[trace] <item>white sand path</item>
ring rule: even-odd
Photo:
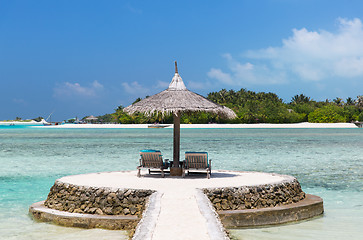
[[[202,213],[200,207],[201,202],[198,202],[197,189],[205,188],[249,186],[265,184],[271,184],[287,180],[293,177],[274,174],[251,172],[241,172],[213,171],[212,178],[208,179],[203,176],[186,177],[185,179],[178,177],[171,177],[167,175],[165,178],[161,178],[159,174],[148,175],[144,172],[141,178],[136,178],[136,171],[130,172],[119,172],[97,173],[78,175],[64,177],[58,180],[65,183],[93,187],[107,187],[115,189],[121,188],[142,189],[150,189],[155,190],[161,194],[160,205],[160,210],[151,213],[157,218],[155,227],[150,232],[151,239],[159,240],[174,239],[196,239],[201,240],[213,239],[212,233],[208,227],[208,216]]]
[[[177,189],[164,193],[161,200],[161,210],[152,238],[156,240],[161,239],[191,239],[208,240],[209,238],[205,219],[200,212],[198,206],[195,196],[195,189],[193,192],[190,188],[186,190]]]

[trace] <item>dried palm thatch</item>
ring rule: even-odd
[[[141,112],[147,114],[145,115],[150,116],[156,113],[160,113],[163,115],[175,114],[178,115],[183,112],[209,112],[214,113],[225,118],[233,118],[237,115],[230,109],[212,102],[205,98],[195,93],[188,90],[172,90],[168,89],[163,91],[158,94],[151,96],[128,107],[123,110],[129,114],[133,114],[137,112]]]
[[[133,114],[137,112],[144,113],[148,116],[150,116],[157,113],[161,113],[163,115],[171,115],[169,114],[179,115],[186,112],[209,112],[214,113],[224,118],[234,119],[237,115],[230,109],[228,107],[222,106],[211,101],[196,93],[189,91],[185,86],[182,79],[178,73],[176,65],[176,71],[174,76],[169,86],[169,88],[159,93],[142,100],[132,105],[125,108],[124,111],[129,114]]]

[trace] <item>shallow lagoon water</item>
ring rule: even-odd
[[[230,230],[232,238],[240,239],[361,239],[363,220],[363,129],[181,129],[181,151],[208,151],[214,169],[272,172],[296,176],[305,192],[321,196],[324,200],[325,213],[323,217],[299,223],[263,228]],[[49,190],[56,179],[66,175],[107,171],[134,170],[138,162],[138,150],[151,148],[160,149],[166,158],[172,159],[172,129],[38,129],[26,128],[16,129],[2,128],[0,132],[0,235],[2,239],[127,239],[127,233],[120,231],[112,231],[97,229],[89,230],[56,226],[51,224],[34,222],[28,215],[28,208],[32,203],[46,199]]]

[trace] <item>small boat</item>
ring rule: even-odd
[[[63,125],[63,122],[47,122],[42,124],[45,126],[52,126]]]
[[[54,112],[54,110],[48,117],[46,120],[42,119],[41,123],[45,126],[53,126],[62,125],[65,123],[63,122],[53,122],[51,121],[51,117]],[[48,121],[49,119],[49,123]]]
[[[171,125],[167,125],[159,124],[155,123],[155,124],[148,125],[148,128],[163,128],[168,127]]]
[[[51,126],[55,124],[53,123],[52,125],[51,118],[51,117],[54,112],[54,111],[51,113],[50,114],[46,120],[42,119],[42,121],[40,122],[42,122],[44,126]],[[49,123],[48,121],[49,119]]]

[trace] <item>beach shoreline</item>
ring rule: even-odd
[[[219,129],[217,128],[238,129],[262,129],[266,128],[273,129],[281,129],[279,128],[288,129],[307,129],[311,128],[313,129],[336,128],[359,128],[353,123],[312,123],[305,122],[301,123],[279,124],[262,123],[258,124],[182,124],[179,126],[183,129],[194,128]],[[51,128],[80,129],[85,129],[90,128],[94,129],[101,128],[110,128],[137,129],[148,128],[148,126],[153,124],[62,124],[64,125],[40,126],[32,126],[35,128]],[[164,124],[169,126],[164,128],[173,128],[173,124]]]

